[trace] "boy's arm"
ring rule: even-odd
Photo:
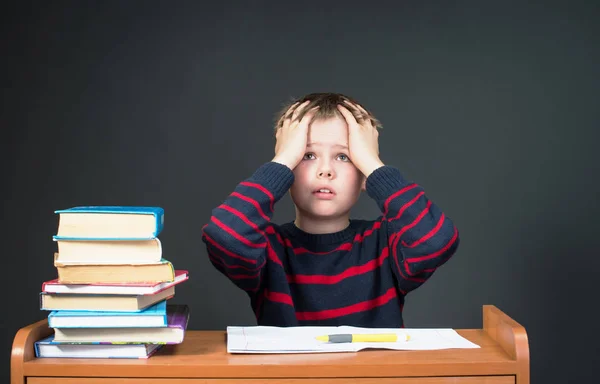
[[[459,243],[458,232],[451,220],[434,204],[429,200],[420,186],[406,181],[398,169],[383,164],[379,158],[378,141],[378,131],[372,126],[369,113],[359,105],[348,102],[346,106],[337,105],[348,125],[350,157],[355,165],[367,178],[365,187],[367,192],[377,203],[383,213],[382,219],[385,223],[388,230],[388,245],[394,271],[399,281],[400,289],[405,293],[416,288],[422,284],[443,264],[455,253]],[[359,123],[348,109],[352,109],[359,115],[363,115]]]
[[[405,293],[416,288],[421,285],[443,264],[456,252],[459,244],[459,233],[452,221],[426,196],[422,187],[414,183],[407,182],[398,169],[388,166],[381,166],[371,173],[367,179],[366,186],[367,193],[376,201],[381,210],[388,229],[388,244],[393,267],[400,282],[400,287]]]
[[[260,287],[264,265],[270,255],[275,261],[280,263],[265,234],[272,230],[271,222],[274,204],[280,200],[293,184],[294,178],[293,170],[303,157],[306,147],[308,125],[314,115],[315,110],[311,109],[298,122],[298,117],[308,102],[298,105],[294,104],[286,113],[281,126],[277,129],[276,136],[275,156],[272,161],[263,165],[248,179],[240,183],[222,205],[214,209],[209,223],[203,227],[203,238],[212,264],[238,286],[248,292],[256,292]]]
[[[281,199],[293,183],[294,175],[288,167],[274,162],[270,162],[263,165],[249,178],[237,185],[234,190],[222,204],[212,210],[210,221],[203,227],[202,239],[206,246],[210,261],[215,267],[239,287],[248,292],[256,292],[260,286],[263,268],[269,252],[273,252],[267,239],[266,232],[270,230],[274,204]]]

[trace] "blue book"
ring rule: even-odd
[[[48,316],[48,325],[52,328],[120,328],[135,327],[139,328],[152,327],[167,327],[167,300],[163,300],[141,311],[131,312],[89,311],[66,311],[68,310],[52,311]]]
[[[133,327],[89,328],[54,328],[54,341],[63,342],[92,343],[104,342],[109,343],[128,343],[137,344],[141,343],[152,344],[178,344],[183,341],[187,328],[189,322],[190,314],[189,306],[184,304],[179,305],[175,304],[167,305],[167,327]]]
[[[163,347],[164,344],[148,344],[144,343],[128,344],[101,342],[90,343],[60,342],[54,340],[54,334],[33,343],[36,357],[41,358],[82,358],[129,359],[147,359]]]
[[[55,211],[59,216],[59,222],[57,234],[53,236],[53,240],[78,240],[82,241],[91,240],[146,240],[156,238],[164,228],[164,211],[162,207],[140,206],[78,206]]]

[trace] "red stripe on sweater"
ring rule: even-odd
[[[283,265],[277,254],[271,247],[272,246],[268,246],[267,249],[267,254],[269,259],[279,265],[283,266]]]
[[[225,210],[237,216],[248,225],[250,226],[261,235],[264,237],[265,235],[263,231],[253,222],[245,215],[243,213],[232,207],[223,204],[217,207],[217,208]]]
[[[278,232],[277,233],[273,227],[274,226],[270,226],[264,231],[268,234],[274,234],[279,242],[281,244],[287,246],[291,248],[292,246],[292,244],[290,240],[289,239],[285,239],[285,242],[284,240]]]
[[[238,280],[249,279],[253,279],[258,277],[260,273],[260,268],[253,274],[236,274],[230,273],[226,271],[227,276],[233,279]],[[229,270],[234,269],[240,267],[233,265],[235,266],[228,265],[220,258],[218,256],[208,252],[209,258],[216,264],[224,268]],[[261,267],[265,264],[263,263]]]
[[[267,247],[267,255],[270,260],[282,266],[284,266],[283,265],[277,254],[272,247],[270,241]],[[283,240],[280,235],[280,234],[276,232],[272,225],[270,225],[265,229],[265,233],[270,234],[275,234],[279,242],[283,244]]]
[[[270,201],[270,209],[273,213],[274,197],[271,192],[261,185],[256,183],[248,182],[245,181],[240,183],[242,185],[255,188],[258,189],[264,193],[269,197]]]
[[[265,298],[271,301],[280,303],[287,304],[293,307],[293,302],[291,296],[288,294],[276,292],[272,292],[268,290],[265,289],[265,295],[264,293]]]
[[[270,221],[269,217],[265,214],[257,201],[251,198],[241,194],[237,192],[234,192],[230,195],[250,203],[251,204],[256,208],[258,212],[266,221]]]
[[[365,301],[344,307],[334,309],[309,312],[296,312],[296,318],[301,321],[312,320],[322,320],[335,318],[369,310],[384,305],[397,296],[396,288],[390,288],[387,292],[382,295],[371,300]]]
[[[212,215],[211,219],[214,223],[226,232],[244,244],[250,247],[255,248],[265,248],[267,244],[266,242],[262,243],[254,243],[239,234],[218,219]]]
[[[454,243],[458,237],[458,233],[456,227],[454,229],[454,234],[450,241],[441,249],[431,254],[423,256],[413,258],[405,259],[404,261],[404,265],[408,274],[410,275],[414,275],[416,274],[411,272],[409,267],[409,263],[413,263],[421,261],[438,257],[446,252]],[[443,260],[446,260],[451,256],[449,255]]]
[[[409,224],[401,228],[401,230],[395,234],[398,238],[402,235],[408,230],[412,228],[418,224],[422,218],[426,215],[430,208],[432,204],[433,203],[429,200],[426,206],[420,214]]]
[[[409,190],[414,188],[417,187],[417,184],[411,184],[407,186],[396,192],[386,199],[385,203],[384,204],[384,216],[387,215],[388,207],[391,201]]]
[[[392,253],[393,259],[396,265],[401,277],[406,280],[411,281],[422,283],[427,279],[415,277],[411,277],[407,268],[407,275],[404,274],[400,265],[397,254],[398,250],[398,243],[402,235],[408,230],[412,228],[418,224],[422,218],[426,215],[429,210],[432,203],[429,200],[426,207],[411,223],[404,227],[398,232],[391,235],[388,242],[389,245],[392,249]]]
[[[431,238],[432,237],[439,231],[443,224],[445,218],[445,214],[444,216],[443,212],[436,226],[425,235],[416,241],[409,245],[403,241],[402,242],[403,245],[408,248],[413,248]]]
[[[373,227],[367,230],[362,234],[355,235],[353,242],[344,243],[339,246],[331,251],[323,252],[311,252],[306,249],[302,247],[294,248],[292,252],[297,255],[305,253],[310,253],[314,255],[324,255],[339,251],[350,251],[355,243],[360,243],[368,236],[381,227],[381,221],[376,221],[373,225]],[[288,246],[292,246],[290,242]]]
[[[409,201],[402,206],[396,215],[396,216],[388,220],[391,221],[396,220],[400,218],[406,209],[407,209],[416,202],[419,198],[425,194],[422,190],[421,192],[417,194],[414,198]]]
[[[310,253],[313,255],[324,255],[332,253],[340,250],[347,251],[351,250],[352,246],[352,243],[344,243],[339,246],[333,250],[325,252],[311,252],[308,250],[302,247],[296,248],[293,249],[294,254],[298,255],[301,254],[306,253]]]
[[[248,263],[256,265],[258,260],[246,258],[242,256],[236,254],[226,249],[219,244],[213,239],[205,233],[204,232],[204,236],[208,241],[208,242],[216,248],[218,249],[225,254],[231,257],[236,258]],[[245,267],[241,267],[239,268],[243,268]]]
[[[336,275],[287,275],[288,283],[305,284],[324,284],[328,285],[332,284],[336,284],[345,279],[372,271],[380,267],[385,259],[389,256],[389,251],[386,246],[379,257],[359,266],[353,266]]]
[[[395,234],[392,234],[389,241],[391,242],[393,259],[397,268],[398,271],[402,279],[409,281],[412,281],[421,283],[425,282],[425,279],[421,278],[413,277],[408,276],[403,273],[402,269],[398,260],[397,252],[397,248],[398,240],[401,238]]]
[[[361,242],[368,236],[372,234],[376,230],[380,228],[382,224],[382,222],[380,221],[376,221],[373,226],[373,227],[367,230],[362,234],[357,234],[354,239],[354,242]]]

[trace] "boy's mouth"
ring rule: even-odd
[[[328,199],[333,198],[335,195],[335,191],[329,187],[321,187],[323,188],[318,188],[313,191],[313,195],[314,195],[319,198]]]
[[[335,192],[332,188],[327,186],[322,186],[324,187],[319,187],[314,190],[313,193],[328,193],[335,194]]]

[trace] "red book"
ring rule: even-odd
[[[155,294],[189,279],[189,275],[187,270],[175,270],[175,278],[173,282],[153,283],[121,283],[99,284],[66,284],[62,283],[57,279],[47,281],[42,284],[42,292],[47,293],[93,294],[101,294],[144,295]]]

